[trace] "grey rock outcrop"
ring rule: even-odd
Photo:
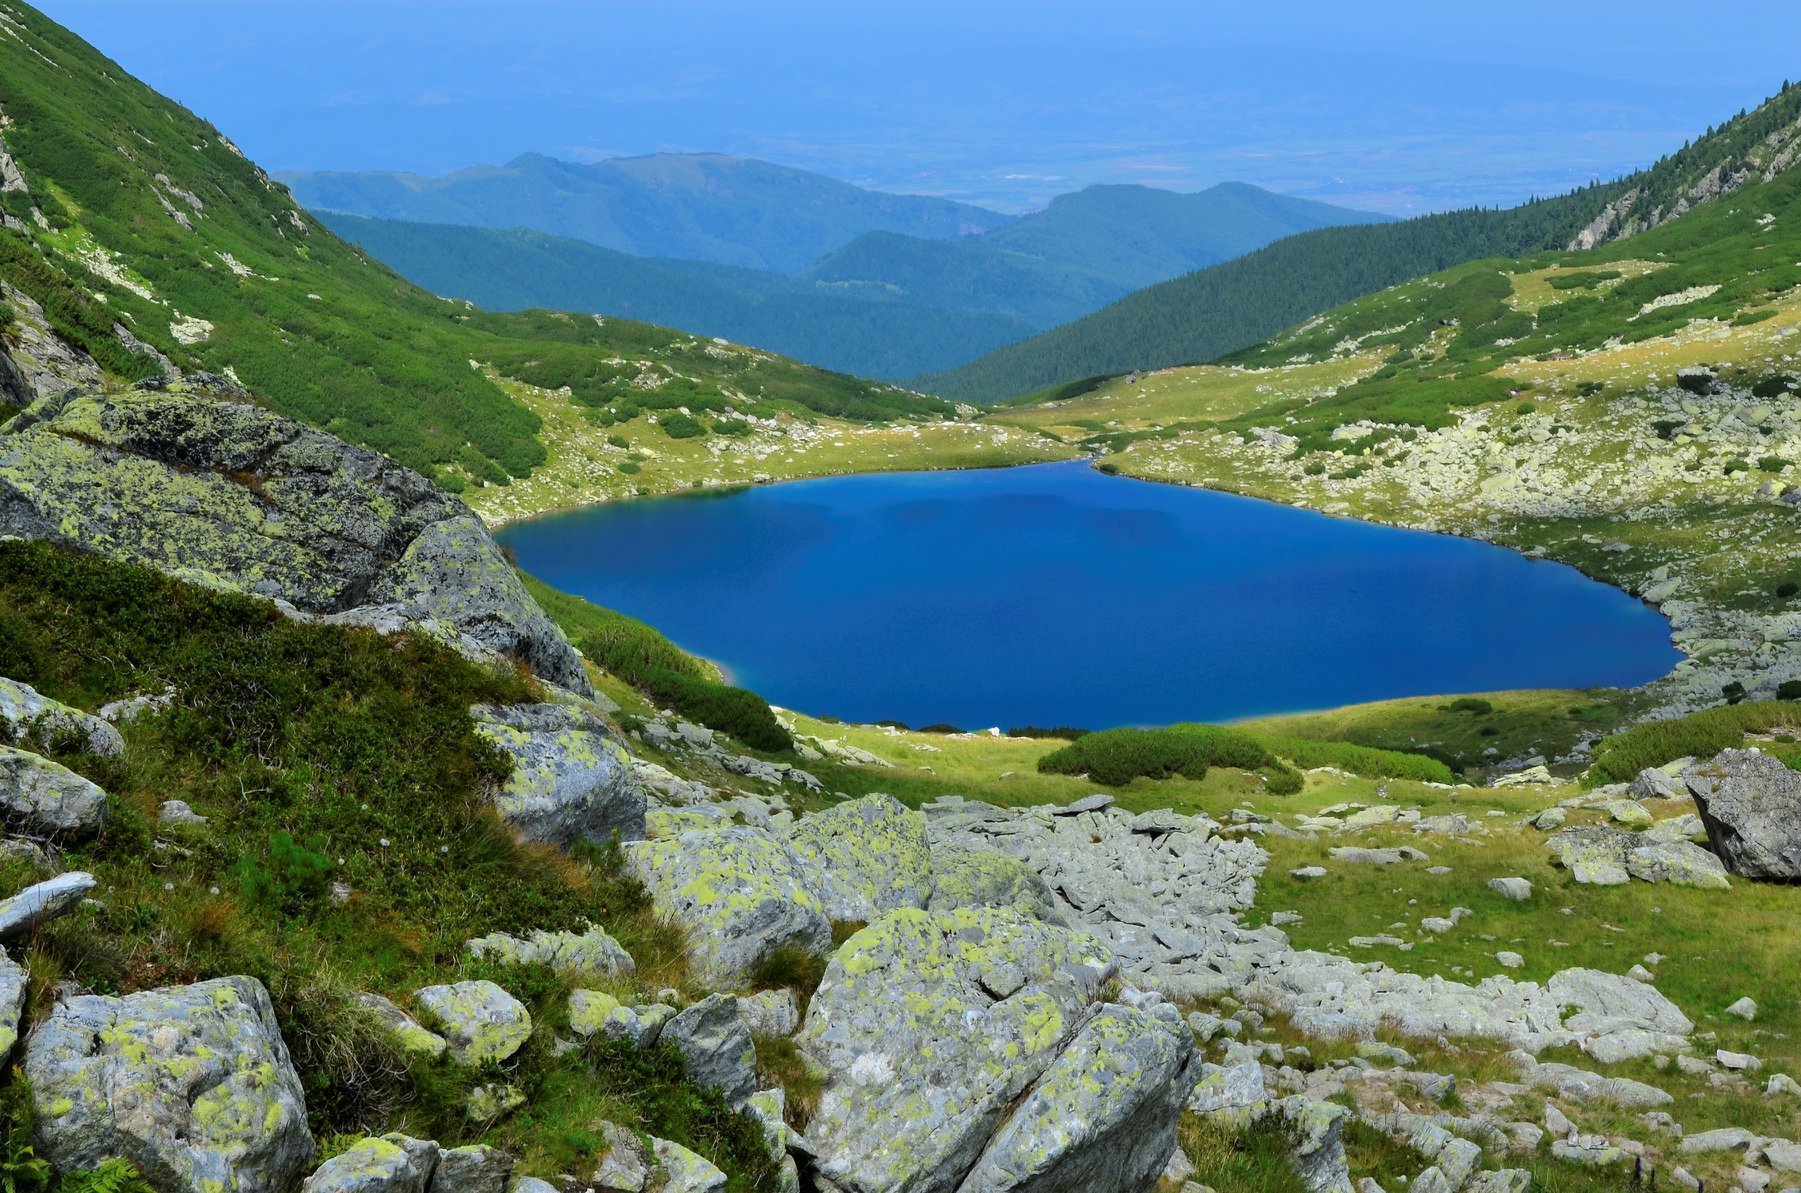
[[[297,1185],[315,1153],[302,1092],[264,987],[252,978],[234,977],[114,998],[88,994],[61,1002],[27,1041],[25,1067],[36,1109],[35,1140],[41,1155],[63,1170],[88,1170],[117,1155],[132,1161],[156,1189],[170,1193],[283,1193]]]
[[[1098,1005],[1097,994],[1116,968],[1105,947],[1093,937],[1035,921],[1008,909],[962,909],[946,912],[896,911],[850,938],[834,957],[797,1038],[803,1052],[828,1075],[807,1135],[820,1175],[840,1190],[906,1189],[919,1193],[998,1188],[1138,1190],[1167,1163],[1177,1113],[1193,1081],[1186,1031],[1173,1007],[1147,998],[1148,1011]],[[1078,1154],[1078,1140],[1113,1150],[1116,1165],[1091,1173],[1094,1157]],[[1064,1176],[1096,1183],[1065,1185]]]
[[[502,933],[494,933],[465,942],[466,951],[479,958],[489,958],[505,964],[538,964],[583,979],[603,979],[634,974],[637,966],[629,953],[603,929],[589,924],[581,933],[537,931],[524,938]]]
[[[646,801],[626,751],[598,716],[556,703],[509,707],[478,705],[471,709],[477,733],[513,757],[513,772],[494,798],[501,817],[526,841],[567,846],[583,840],[604,843],[615,835],[623,842],[644,839]]]
[[[1729,749],[1684,773],[1684,779],[1693,797],[1715,852],[1731,872],[1753,879],[1793,881],[1801,878],[1801,773],[1789,769],[1779,760],[1756,750]]]
[[[1682,838],[1653,832],[1637,833],[1596,825],[1587,825],[1563,830],[1546,842],[1557,860],[1578,884],[1622,885],[1634,879],[1652,883],[1668,883],[1705,889],[1723,890],[1731,887],[1726,868],[1715,854]]]
[[[302,1193],[425,1193],[440,1157],[437,1143],[392,1134],[378,1138],[365,1138],[323,1164],[302,1185]]]
[[[98,834],[111,819],[107,794],[90,781],[59,764],[30,752],[0,745],[0,817],[11,827],[32,836],[63,840],[82,840]]]
[[[440,1024],[451,1058],[459,1063],[476,1066],[509,1058],[526,1042],[532,1031],[532,1019],[524,1006],[508,992],[490,981],[465,981],[452,984],[429,986],[416,992],[417,1003]]]
[[[659,1042],[673,1046],[682,1057],[686,1074],[697,1087],[719,1090],[730,1105],[739,1105],[756,1090],[756,1055],[752,1035],[736,999],[724,994],[716,994],[680,1012],[663,1027]]]
[[[1166,1024],[1137,1009],[1109,1004],[1093,1014],[1028,1091],[959,1187],[966,1190],[1115,1190],[1133,1193],[1154,1186],[1176,1145],[1175,1129],[1191,1079],[1193,1049]]]
[[[791,845],[762,830],[736,826],[683,833],[677,837],[629,844],[626,849],[627,870],[645,886],[658,910],[687,928],[688,960],[696,978],[712,989],[731,989],[742,984],[764,956],[788,944],[822,956],[831,948],[831,926],[814,886],[813,868]]]
[[[925,907],[934,889],[925,817],[886,795],[873,795],[803,817],[789,835],[794,849],[817,869],[820,900],[829,919],[868,922],[892,910]]]
[[[8,1062],[18,1041],[18,1035],[28,990],[27,985],[28,976],[26,970],[0,949],[0,1066]]]
[[[392,607],[406,622],[447,627],[452,636],[517,659],[551,682],[582,695],[592,691],[578,656],[526,591],[475,514],[410,469],[246,402],[190,393],[146,392],[103,394],[89,392],[44,399],[14,419],[0,448],[0,533],[62,543],[199,582],[285,600],[305,614],[332,615],[370,607]]]
[[[33,885],[0,903],[0,942],[10,941],[76,909],[95,885],[94,877],[86,872],[72,871]]]
[[[118,757],[124,753],[124,741],[116,727],[99,717],[46,697],[30,686],[10,679],[0,678],[0,738],[13,745],[40,751],[47,749],[52,742],[69,741],[85,752],[104,757]]]
[[[445,1149],[439,1152],[437,1165],[431,1179],[430,1193],[505,1193],[514,1167],[514,1159],[510,1154],[494,1147],[479,1144]]]

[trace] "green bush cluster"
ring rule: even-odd
[[[1784,703],[1764,701],[1739,703],[1700,711],[1678,719],[1650,722],[1630,728],[1601,742],[1585,779],[1591,785],[1631,781],[1643,768],[1660,766],[1685,756],[1710,757],[1722,750],[1741,745],[1747,733],[1764,733],[1776,728],[1801,726],[1801,710]]]
[[[707,433],[707,429],[701,422],[689,415],[678,412],[661,416],[660,427],[670,438],[678,440],[700,437]]]
[[[788,732],[776,719],[768,703],[754,692],[677,672],[659,669],[651,669],[630,680],[660,704],[667,705],[686,718],[729,735],[751,748],[768,752],[783,752],[792,748],[793,742]]]
[[[1085,734],[1073,743],[1042,757],[1036,766],[1041,773],[1087,775],[1095,782],[1107,786],[1124,786],[1138,778],[1166,779],[1180,776],[1199,782],[1214,765],[1264,773],[1274,794],[1292,794],[1301,790],[1300,776],[1273,757],[1256,739],[1234,731],[1210,726],[1186,725],[1148,730],[1124,728]]]

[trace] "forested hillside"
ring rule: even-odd
[[[374,219],[322,211],[317,217],[339,235],[429,291],[497,311],[549,308],[630,318],[767,348],[823,368],[863,377],[898,378],[917,374],[923,368],[948,368],[1031,334],[1040,326],[999,312],[938,310],[909,303],[883,289],[851,292],[767,271],[736,268],[707,262],[641,258],[572,239],[523,229],[502,230]],[[950,247],[962,241],[919,242]]]
[[[1801,108],[1801,91],[1791,87],[1755,111],[1745,112],[1648,169],[1622,180],[1503,210],[1473,210],[1428,216],[1398,224],[1325,229],[1289,238],[1256,253],[1146,289],[1081,320],[996,352],[959,369],[920,379],[921,387],[959,400],[992,402],[1096,376],[1211,360],[1254,344],[1319,312],[1368,293],[1468,261],[1603,244],[1710,201],[1755,177],[1748,159],[1794,123]],[[1786,138],[1770,153],[1795,154]]]
[[[638,406],[793,408],[871,419],[945,411],[943,402],[814,370],[760,352],[728,351],[685,334],[617,320],[491,316],[433,297],[354,251],[311,218],[211,125],[146,88],[78,38],[27,6],[9,1],[0,13],[0,217],[0,267],[8,281],[0,324],[41,321],[115,377],[131,380],[178,370],[229,372],[280,410],[427,472],[452,486],[524,476],[548,458],[535,416],[478,366],[493,365],[522,381],[560,386],[564,375],[634,391]]]

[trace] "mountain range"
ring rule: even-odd
[[[532,156],[435,179],[393,174],[283,174],[298,199],[334,228],[423,287],[501,311],[539,306],[623,315],[753,344],[847,373],[895,379],[952,368],[996,348],[1090,313],[1143,287],[1314,228],[1387,219],[1234,183],[1187,195],[1140,186],[1097,186],[1062,197],[1040,212],[1017,218],[935,199],[885,195],[768,163],[706,155],[663,155],[580,166]]]

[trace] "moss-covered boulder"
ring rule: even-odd
[[[451,984],[430,986],[415,992],[416,1002],[440,1027],[453,1061],[475,1067],[508,1059],[531,1037],[532,1019],[524,1005],[497,984],[489,981],[466,981]]]
[[[1023,861],[997,851],[969,845],[942,842],[932,849],[933,889],[927,906],[934,911],[981,907],[1008,908],[1051,924],[1066,924],[1066,919],[1041,875]]]
[[[17,1043],[20,1024],[27,992],[27,971],[0,949],[0,1066],[8,1062]]]
[[[359,991],[352,994],[352,1002],[382,1025],[404,1053],[428,1060],[435,1060],[445,1053],[448,1044],[444,1038],[426,1029],[393,1002],[379,995]]]
[[[95,784],[59,764],[34,753],[0,745],[0,818],[8,827],[32,836],[61,840],[82,840],[98,834],[110,820],[110,809],[107,794]]]
[[[513,772],[494,798],[499,815],[525,840],[567,846],[580,841],[606,842],[616,835],[622,842],[644,839],[646,801],[626,751],[599,718],[584,710],[551,703],[505,707],[478,704],[471,710],[477,732],[513,759]]]
[[[0,678],[0,736],[12,744],[39,750],[65,743],[85,752],[104,757],[117,757],[125,752],[123,738],[114,726],[101,718],[49,698],[30,686],[10,679]]]
[[[297,1185],[315,1155],[303,1095],[264,987],[252,977],[233,977],[119,997],[80,996],[58,1004],[27,1041],[25,1067],[35,1105],[35,1142],[40,1154],[62,1170],[89,1170],[118,1155],[132,1162],[159,1193],[284,1193]]]
[[[925,817],[886,794],[876,794],[803,817],[791,831],[790,840],[797,851],[817,867],[818,892],[829,919],[867,922],[895,909],[924,907],[932,892],[932,872]]]
[[[603,979],[633,975],[637,967],[629,952],[602,928],[589,924],[582,932],[562,931],[534,931],[524,938],[497,932],[467,941],[464,947],[474,956],[513,965],[538,964],[578,978]]]
[[[305,1180],[301,1193],[425,1193],[439,1161],[439,1148],[435,1142],[391,1134],[380,1138],[365,1138],[323,1164]]]
[[[822,956],[831,949],[831,924],[815,888],[815,869],[788,843],[764,830],[735,826],[628,845],[625,850],[628,871],[646,887],[657,909],[686,928],[688,959],[694,980],[717,991],[738,988],[746,983],[762,959],[788,944]]]
[[[477,516],[419,475],[386,459],[244,401],[194,392],[72,393],[38,402],[8,423],[0,445],[0,533],[59,542],[204,583],[286,600],[304,613],[327,615],[385,605],[408,621],[446,625],[476,645],[516,658],[553,683],[584,695],[592,691],[577,654],[533,601]]]
[[[990,1186],[971,1176],[992,1149],[990,1169],[1018,1181],[1035,1172],[1048,1181],[1033,1189],[1142,1189],[1139,1185],[1063,1183],[1054,1173],[1087,1173],[1073,1150],[1093,1144],[1120,1149],[1121,1175],[1173,1134],[1177,1114],[1188,1090],[1189,1055],[1172,1008],[1163,1016],[1101,1006],[1097,996],[1117,967],[1107,949],[1092,937],[1001,909],[975,908],[938,912],[897,910],[856,934],[839,949],[813,999],[797,1042],[805,1055],[826,1074],[825,1089],[807,1131],[822,1177],[847,1193],[937,1193]]]
[[[1179,1027],[1127,1006],[1108,1006],[1096,1013],[1042,1075],[991,1142],[961,1187],[1001,1193],[1011,1190],[1079,1190],[1088,1193],[1138,1193],[1154,1186],[1175,1150],[1177,1124],[1192,1078],[1195,1054]]]

